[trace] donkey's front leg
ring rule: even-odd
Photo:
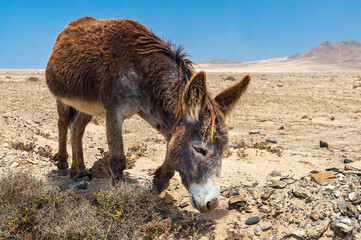
[[[168,156],[168,143],[167,146],[167,151],[166,158],[162,165],[154,172],[153,185],[153,189],[159,193],[157,194],[159,194],[169,186],[169,180],[174,176],[175,172],[171,167]]]
[[[122,124],[125,118],[125,117],[121,116],[115,112],[108,110],[106,116],[106,126],[107,138],[110,155],[109,164],[110,162],[110,169],[112,174],[111,181],[112,186],[123,179],[123,172],[126,167],[126,158],[124,152],[122,134]]]

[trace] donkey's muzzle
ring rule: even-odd
[[[211,181],[213,180],[208,180],[206,184],[202,185],[198,184],[191,184],[189,188],[191,205],[202,213],[207,213],[213,210],[219,205],[220,197],[219,195],[220,191],[220,187],[218,183]]]

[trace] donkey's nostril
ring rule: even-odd
[[[212,211],[214,209],[218,206],[219,202],[218,198],[216,198],[212,199],[213,200],[207,202],[206,205],[206,207],[208,211]]]

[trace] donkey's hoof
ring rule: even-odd
[[[123,176],[123,174],[119,175],[112,175],[110,179],[110,182],[111,186],[114,186],[120,182],[123,182],[124,181]]]
[[[83,169],[80,175],[75,175],[72,177],[74,181],[79,182],[83,181],[87,182],[91,180],[91,174],[88,170],[84,169],[84,171]]]
[[[169,181],[164,182],[160,182],[155,179],[153,179],[153,190],[157,192],[159,194],[169,186]]]

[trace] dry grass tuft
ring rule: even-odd
[[[211,229],[214,222],[200,219],[199,214],[184,211],[180,212],[176,207],[167,204],[155,194],[144,187],[137,185],[131,185],[123,184],[97,193],[90,199],[85,197],[74,191],[61,191],[50,183],[34,178],[29,173],[15,172],[7,175],[0,180],[0,239],[143,239],[176,238],[197,237],[205,230]]]

